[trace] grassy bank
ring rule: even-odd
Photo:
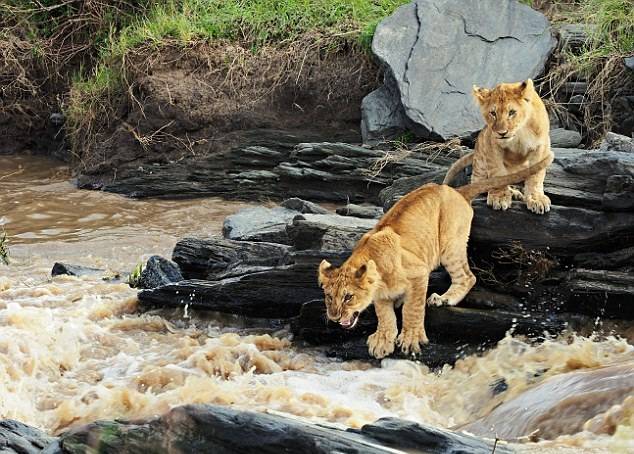
[[[292,54],[309,48],[318,53],[347,46],[361,53],[367,52],[377,23],[409,0],[165,0],[161,1],[99,0],[86,1],[80,0],[6,0],[0,3],[0,61],[6,77],[0,83],[6,102],[0,108],[26,115],[32,110],[20,103],[26,99],[41,98],[47,95],[65,111],[67,119],[66,129],[77,148],[83,138],[92,135],[95,122],[109,121],[122,97],[129,96],[136,72],[131,70],[134,60],[144,55],[153,55],[161,47],[191,49],[198,43],[230,43],[255,55],[267,48],[285,49],[289,59],[303,57]],[[586,129],[598,121],[602,125],[590,135],[599,135],[609,126],[602,123],[600,106],[619,80],[617,59],[634,52],[634,2],[630,0],[521,0],[544,13],[555,23],[586,23],[590,32],[590,40],[580,54],[558,56],[557,65],[548,76],[543,93],[557,103],[559,90],[566,81],[584,79],[592,81],[588,94],[589,106],[584,119]]]

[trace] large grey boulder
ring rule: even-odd
[[[471,96],[472,85],[491,87],[502,82],[513,82],[535,77],[542,73],[546,62],[556,43],[551,33],[550,24],[544,15],[514,0],[416,0],[401,7],[378,25],[373,39],[372,50],[386,69],[385,87],[367,96],[362,105],[362,132],[367,143],[393,134],[399,129],[395,123],[401,115],[405,118],[400,129],[410,128],[423,138],[446,139],[457,136],[466,137],[482,128],[484,124],[479,111]],[[399,98],[395,100],[385,99],[391,92]]]

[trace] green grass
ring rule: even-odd
[[[166,38],[174,39],[186,43],[195,39],[225,39],[247,44],[254,47],[296,39],[303,34],[314,31],[347,36],[367,45],[377,23],[409,0],[206,0],[180,0],[152,7],[144,19],[124,29],[105,52],[116,55],[122,55],[129,49],[147,42],[159,44]]]
[[[592,27],[591,44],[587,52],[591,57],[607,57],[615,55],[627,55],[634,52],[634,0],[584,0],[582,6],[582,13],[587,23]]]
[[[138,287],[141,275],[144,269],[144,264],[143,262],[139,262],[132,271],[128,277],[128,282],[127,282],[130,287],[134,288]]]

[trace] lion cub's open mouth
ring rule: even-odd
[[[339,322],[341,326],[347,329],[351,329],[354,328],[357,323],[360,313],[358,312],[354,312],[351,318],[347,320],[340,320]]]

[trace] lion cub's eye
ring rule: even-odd
[[[511,117],[515,116],[516,112],[515,110],[511,109],[509,112],[509,117]]]
[[[496,113],[495,111],[491,111],[490,114],[494,119],[496,117]]]
[[[352,294],[346,294],[344,297],[344,303],[348,303],[349,302],[353,299],[354,295]]]

